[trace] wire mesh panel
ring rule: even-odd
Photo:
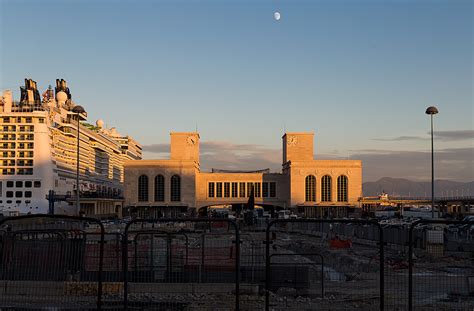
[[[409,271],[408,297],[410,310],[474,310],[474,221],[425,220],[421,220],[413,223],[410,229],[410,238]],[[423,231],[424,237],[424,242],[421,246],[414,243],[417,229]]]
[[[0,308],[27,309],[58,308],[95,309],[101,307],[102,282],[101,278],[103,253],[103,228],[100,221],[88,218],[44,215],[30,215],[4,219],[0,223],[1,230],[0,277],[1,282],[0,297]],[[100,246],[93,250],[87,249],[88,241],[88,233],[97,233],[99,237],[95,243]],[[92,271],[87,269],[86,256],[91,256],[97,259],[97,264]]]
[[[124,268],[124,304],[126,308],[175,310],[206,310],[219,308],[221,310],[238,310],[239,276],[239,232],[236,224],[230,220],[214,219],[158,219],[156,220],[136,220],[128,224],[125,230],[123,244]]]
[[[254,229],[246,227],[244,231],[240,233],[241,240],[240,255],[240,310],[263,310],[265,306],[264,303],[264,294],[263,290],[265,283],[265,233],[258,231],[251,231]]]
[[[382,232],[377,222],[360,220],[290,219],[288,220],[274,220],[267,226],[266,239],[266,310],[273,310],[378,310],[383,309],[383,289],[384,285],[383,276],[383,249],[378,242],[382,240]],[[359,226],[373,227],[376,233],[374,241],[367,241],[359,236]]]
[[[390,223],[383,223],[382,227],[384,240],[385,268],[385,310],[406,310],[408,306],[407,294],[408,290],[406,283],[408,279],[408,234],[409,224],[403,223],[398,223],[393,219]]]

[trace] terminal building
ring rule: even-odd
[[[115,128],[105,128],[103,120],[98,120],[95,125],[87,123],[87,114],[72,112],[76,105],[72,100],[71,93],[64,79],[57,79],[55,90],[51,86],[40,96],[36,82],[30,79],[25,79],[25,86],[20,88],[21,94],[19,102],[14,100],[11,90],[4,91],[0,101],[0,215],[11,216],[40,213],[44,214],[48,213],[76,215],[81,212],[87,216],[104,217],[120,216],[123,205],[123,162],[128,159],[139,160],[142,156],[141,146],[131,137],[120,135]],[[79,127],[79,187],[77,187],[77,159],[78,125]],[[78,190],[80,195],[80,211],[76,206],[76,196]]]
[[[358,206],[358,200],[362,195],[362,164],[360,160],[326,160],[314,159],[314,134],[306,132],[300,133],[285,133],[282,138],[282,172],[272,172],[268,169],[253,171],[234,171],[213,169],[210,173],[200,171],[199,148],[200,135],[196,132],[182,133],[170,133],[171,138],[170,159],[158,160],[129,160],[125,162],[125,206],[129,212],[145,218],[181,216],[185,213],[189,215],[197,214],[213,207],[231,206],[235,210],[243,207],[253,194],[255,204],[271,212],[279,210],[292,210],[304,214],[308,217],[341,216],[348,207]]]

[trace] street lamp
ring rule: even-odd
[[[431,119],[431,171],[432,175],[431,177],[432,194],[431,192],[432,202],[432,218],[434,218],[434,167],[434,154],[433,133],[433,115],[438,114],[438,110],[435,106],[431,106],[427,108],[425,113],[429,115],[430,115]],[[439,216],[439,209],[438,211],[438,218]]]
[[[83,107],[82,106],[76,105],[72,110],[72,112],[76,113],[77,117],[77,151],[76,182],[76,215],[79,215],[80,209],[80,203],[79,182],[79,171],[80,167],[79,163],[80,159],[80,135],[79,137],[80,131],[80,114],[86,113]]]

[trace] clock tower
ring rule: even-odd
[[[170,133],[171,139],[171,160],[190,160],[194,161],[199,164],[199,141],[200,137],[197,132],[188,132],[186,133],[181,132],[177,133]]]
[[[314,154],[313,145],[314,133],[304,132],[294,132],[290,133],[285,133],[282,138],[283,142],[283,165],[289,161],[295,162],[302,161],[310,161],[314,160],[313,152]]]

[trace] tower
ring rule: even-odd
[[[308,132],[294,132],[290,133],[285,133],[282,138],[283,142],[283,165],[289,161],[295,162],[302,161],[310,161],[314,160],[313,152],[314,153],[313,147],[314,133]]]
[[[192,160],[199,164],[199,141],[200,137],[197,132],[170,132],[171,140],[171,160]]]

